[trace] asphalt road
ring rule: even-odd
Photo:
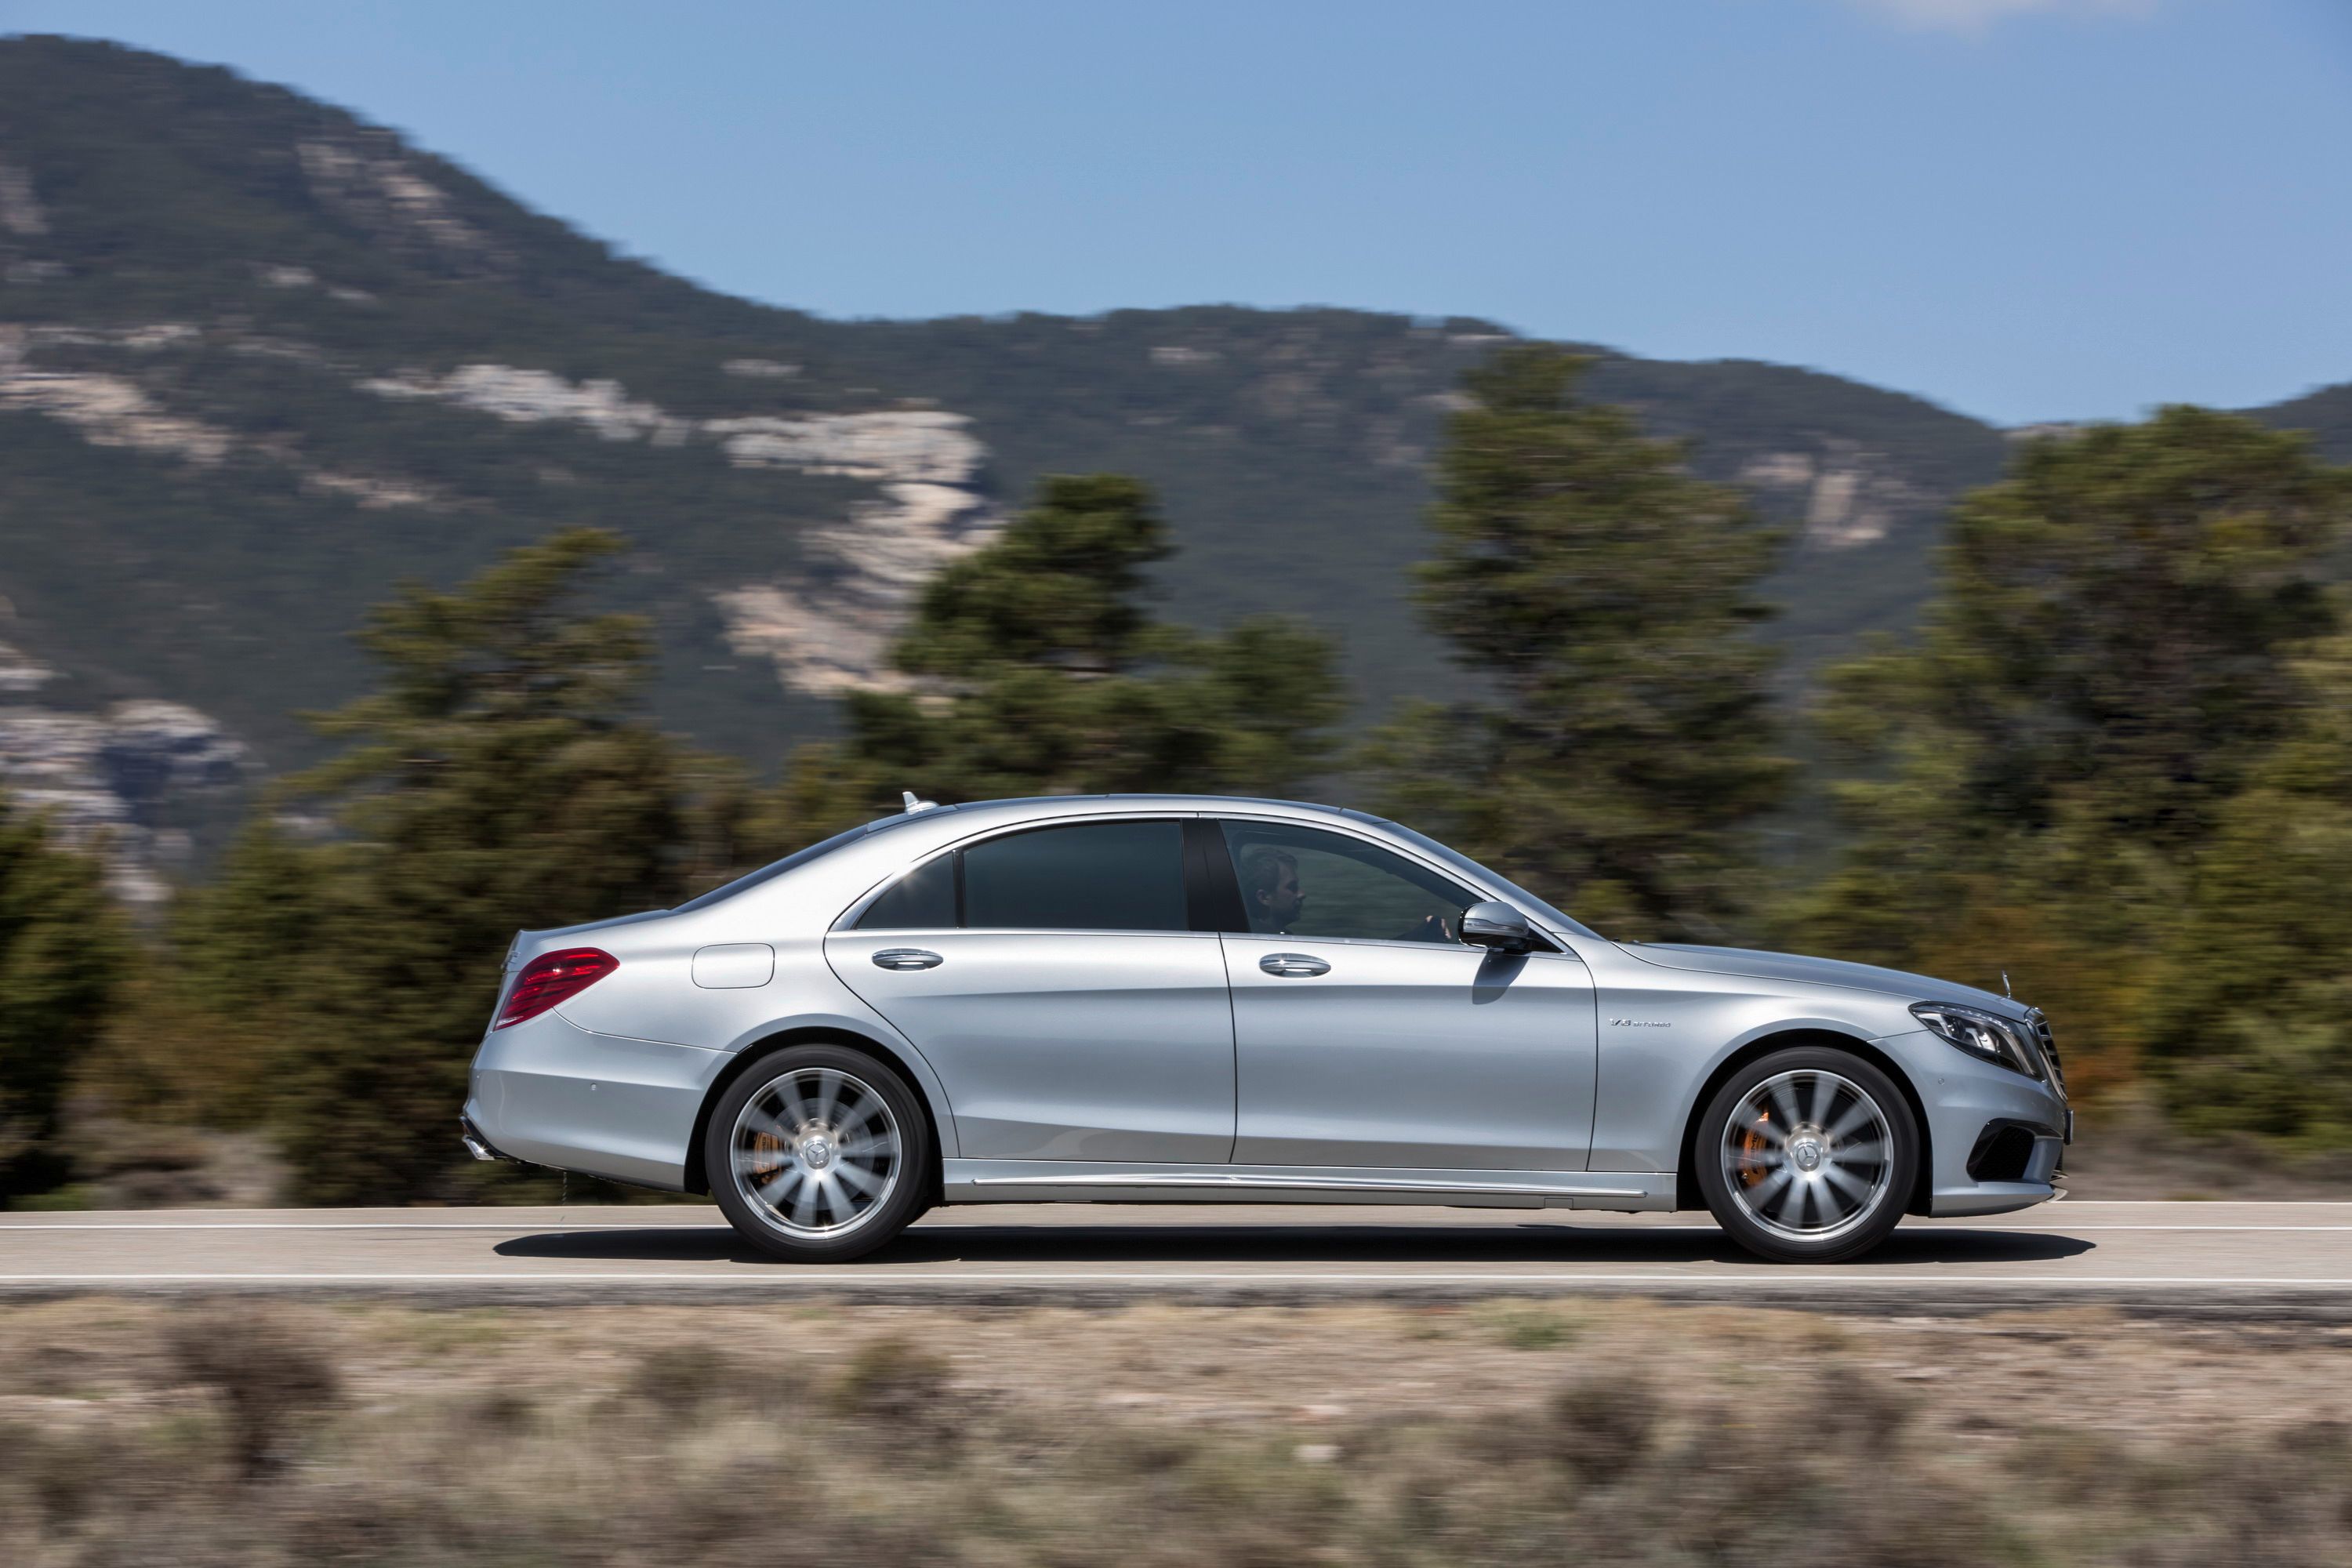
[[[2192,1306],[2266,1302],[2352,1317],[2352,1203],[2062,1203],[1990,1220],[1908,1221],[1880,1250],[1859,1262],[1822,1268],[1766,1266],[1731,1246],[1703,1215],[1638,1216],[1576,1213],[1343,1206],[1050,1205],[963,1207],[936,1211],[887,1249],[852,1265],[779,1265],[740,1243],[709,1206],[143,1212],[0,1215],[0,1295],[84,1291],[289,1290],[484,1300],[663,1300],[764,1293],[863,1300],[1082,1301],[1142,1295],[1279,1300],[1352,1296],[1463,1296],[1588,1291],[1863,1308],[1933,1300],[1993,1305],[2052,1298]]]

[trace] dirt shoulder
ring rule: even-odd
[[[1597,1300],[1249,1309],[1149,1304],[1113,1310],[768,1306],[430,1308],[81,1298],[0,1308],[0,1531],[45,1563],[363,1561],[793,1563],[851,1551],[864,1563],[1773,1561],[1829,1530],[1861,1561],[2334,1561],[2351,1521],[2339,1484],[2352,1452],[2352,1329],[2324,1323],[2166,1320],[2098,1307],[1948,1317],[1872,1317]]]

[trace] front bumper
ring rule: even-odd
[[[1932,1215],[1981,1215],[2011,1212],[2052,1200],[2062,1192],[2061,1160],[2071,1133],[2070,1110],[2055,1088],[2005,1068],[1978,1060],[1925,1029],[1883,1039],[1877,1043],[1902,1064],[1917,1091],[1926,1113],[1931,1165],[1927,1210]],[[2018,1128],[2026,1146],[2013,1137],[1996,1161],[1984,1157],[1988,1131]]]

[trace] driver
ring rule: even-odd
[[[1299,884],[1296,857],[1288,851],[1264,845],[1251,847],[1242,858],[1241,869],[1244,902],[1253,931],[1261,934],[1285,934],[1302,914],[1306,900]]]
[[[1255,845],[1243,853],[1239,868],[1245,910],[1255,934],[1291,934],[1302,917],[1307,898],[1300,884],[1297,857],[1290,851],[1268,845]],[[1390,940],[1451,943],[1457,941],[1458,919],[1433,913]]]

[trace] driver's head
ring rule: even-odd
[[[1287,851],[1267,846],[1256,846],[1244,853],[1240,868],[1244,900],[1255,929],[1281,931],[1293,922],[1303,910],[1304,895],[1300,889],[1296,858]]]

